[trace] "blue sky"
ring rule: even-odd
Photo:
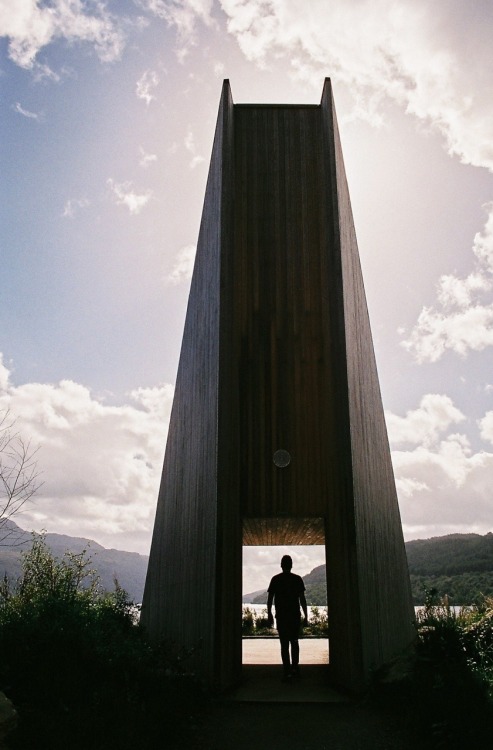
[[[0,408],[10,407],[23,434],[38,445],[44,486],[18,521],[22,526],[91,537],[107,546],[148,552],[193,260],[222,80],[229,77],[235,102],[319,102],[325,76],[332,78],[406,539],[456,532],[493,530],[493,85],[493,7],[489,0],[332,0],[132,0],[111,2],[0,0],[1,181]],[[277,570],[280,550],[246,551],[246,589]],[[293,551],[298,572],[306,572],[321,556],[316,549]]]

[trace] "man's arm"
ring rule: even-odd
[[[304,624],[306,625],[308,621],[308,613],[306,600],[304,592],[302,592],[299,598],[300,602],[304,615],[305,620]]]
[[[267,606],[268,618],[268,623],[269,627],[273,627],[274,619],[272,613],[272,607],[274,596],[273,592],[269,591],[268,594]]]

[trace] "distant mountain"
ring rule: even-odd
[[[306,588],[306,598],[309,606],[327,605],[326,580],[325,575],[326,565],[320,565],[315,568],[309,573],[302,577]],[[266,604],[267,600],[267,592],[264,588],[244,595],[242,601],[246,604],[250,603],[259,604]]]
[[[451,604],[458,605],[467,605],[473,603],[480,595],[493,596],[493,532],[483,536],[476,534],[454,534],[422,540],[413,540],[405,544],[409,568],[414,604],[424,604],[427,591],[435,590],[439,597],[448,596]],[[311,605],[326,604],[326,590],[325,565],[320,565],[304,576],[307,602]],[[244,602],[263,604],[267,602],[267,592],[262,590],[246,594],[243,598]]]
[[[72,552],[79,553],[86,549],[94,567],[99,575],[102,587],[109,591],[113,590],[115,577],[133,601],[140,603],[142,599],[148,562],[149,557],[135,553],[106,548],[91,539],[51,533],[46,533],[45,538],[46,542],[55,557],[62,558],[67,549]],[[21,574],[21,552],[31,545],[31,535],[23,530],[10,520],[2,528],[2,537],[6,528],[11,533],[6,542],[15,541],[17,546],[3,546],[0,541],[0,578],[6,574],[9,578],[16,580]]]
[[[481,594],[493,597],[493,532],[483,536],[476,534],[456,534],[406,542],[406,547],[414,604],[424,604],[426,590],[436,589],[439,596],[448,595],[451,603],[457,605],[470,604]],[[113,590],[115,577],[134,602],[141,602],[149,557],[135,553],[106,548],[92,540],[47,532],[45,539],[54,556],[61,558],[67,549],[78,554],[86,548],[105,590]],[[10,541],[22,542],[16,546],[12,547],[0,545],[0,577],[6,576],[16,580],[21,574],[21,551],[31,545],[31,535],[9,520],[1,529],[0,540],[6,530],[10,532]],[[325,565],[319,565],[304,577],[307,600],[310,605],[326,605]],[[243,603],[267,603],[267,591],[258,590],[243,596]]]
[[[257,597],[264,597],[267,602],[267,593],[265,589],[260,589],[243,595],[242,602],[247,604],[250,603],[254,603]]]
[[[451,603],[455,605],[467,605],[472,603],[482,595],[493,596],[493,535],[491,532],[483,536],[476,534],[455,534],[423,540],[415,540],[407,543],[406,546],[414,603],[424,603],[425,591],[436,590],[439,596],[448,596]]]
[[[405,543],[410,573],[423,576],[436,575],[455,575],[470,572],[478,572],[493,571],[493,532],[483,536],[476,534],[454,534],[422,540],[416,540]]]

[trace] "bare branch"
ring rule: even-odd
[[[39,448],[32,448],[30,441],[25,441],[18,432],[14,431],[15,421],[10,415],[10,411],[6,410],[0,414],[0,545],[16,546],[23,543],[24,539],[17,526],[9,522],[35,494],[41,486],[37,464],[37,455]]]

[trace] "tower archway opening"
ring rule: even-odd
[[[309,604],[309,620],[323,620],[327,612],[327,583],[325,571],[315,570],[326,563],[325,536],[325,522],[323,518],[310,518],[277,517],[273,518],[243,518],[242,607],[242,665],[280,665],[279,644],[275,628],[269,631],[266,627],[267,607],[267,588],[272,577],[280,572],[280,562],[283,555],[288,554],[293,558],[293,572],[307,580],[307,600]],[[329,656],[328,638],[320,633],[313,637],[308,629],[301,632],[301,662],[311,664],[327,664]]]

